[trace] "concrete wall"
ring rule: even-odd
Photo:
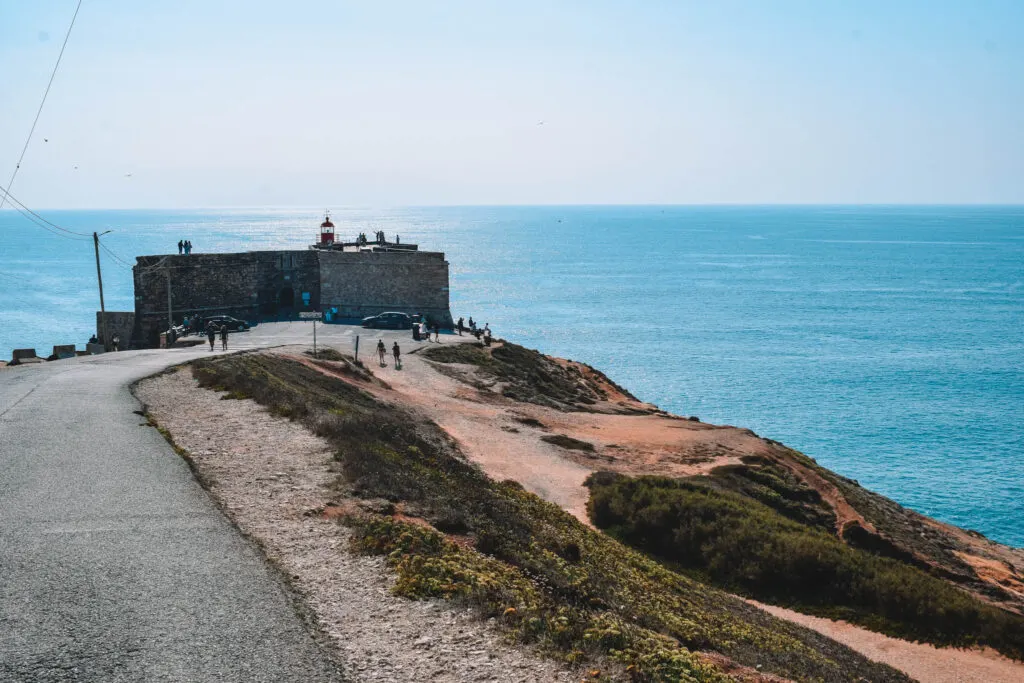
[[[442,252],[317,252],[320,260],[321,302],[323,310],[336,306],[340,317],[361,317],[387,311],[400,311],[412,314],[421,313],[446,325],[452,325],[449,303],[449,266]]]
[[[304,250],[138,257],[134,269],[135,297],[134,334],[121,334],[122,349],[129,338],[136,347],[156,347],[160,333],[168,328],[168,276],[170,280],[171,314],[176,325],[186,316],[229,315],[249,321],[293,319],[302,311],[337,309],[339,317],[361,317],[386,311],[421,313],[450,326],[448,264],[440,252],[336,252]]]
[[[111,339],[115,336],[119,336],[121,350],[125,350],[134,347],[131,345],[134,330],[135,316],[135,312],[118,312],[106,311],[107,330]],[[96,313],[96,336],[102,343],[103,339],[103,335],[102,314],[98,310]]]

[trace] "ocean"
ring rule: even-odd
[[[673,412],[746,427],[805,452],[820,463],[914,509],[1013,545],[1024,546],[1024,207],[472,207],[333,210],[340,237],[381,230],[426,249],[446,251],[451,267],[452,312],[490,325],[497,335],[545,352],[591,363],[642,398]],[[18,346],[47,351],[57,343],[84,343],[93,330],[98,301],[92,240],[59,238],[6,209],[0,215],[4,238],[0,252],[0,358]],[[136,255],[175,252],[178,239],[191,239],[197,253],[304,247],[314,240],[321,210],[228,210],[180,211],[51,211],[42,216],[75,232],[113,231],[100,239],[107,310],[133,310],[131,271],[111,254],[131,263]]]

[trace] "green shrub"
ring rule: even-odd
[[[588,479],[591,490],[588,511],[595,525],[632,546],[688,569],[696,570],[716,584],[769,602],[789,605],[820,614],[844,618],[899,637],[922,640],[939,645],[967,646],[984,643],[1014,658],[1024,657],[1024,618],[983,603],[946,582],[907,564],[845,545],[829,533],[789,520],[766,504],[700,483],[660,477],[602,476]]]

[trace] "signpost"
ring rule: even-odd
[[[316,328],[316,321],[322,319],[322,312],[311,311],[309,312],[299,312],[300,319],[313,321],[313,353],[314,357],[317,357]]]

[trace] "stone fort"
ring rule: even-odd
[[[303,312],[320,311],[327,321],[354,320],[390,310],[422,315],[444,326],[453,326],[449,305],[449,265],[442,252],[419,251],[416,245],[387,243],[381,233],[377,242],[369,242],[362,235],[355,243],[333,243],[333,226],[327,218],[321,227],[321,241],[306,250],[259,251],[236,253],[186,254],[138,257],[133,268],[135,311],[130,321],[123,314],[108,313],[107,324],[115,323],[119,329],[108,332],[130,340],[133,348],[158,346],[160,333],[167,330],[171,319],[176,326],[187,316],[228,315],[252,322],[296,319]]]

